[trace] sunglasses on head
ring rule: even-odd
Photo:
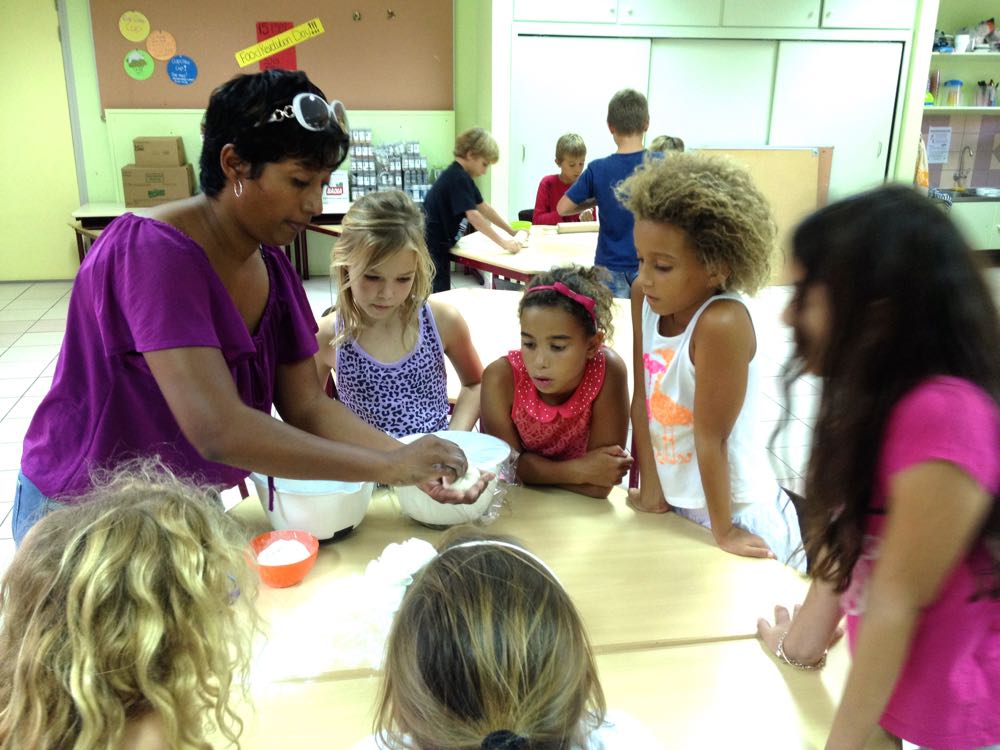
[[[313,93],[304,92],[296,95],[290,104],[274,110],[266,123],[280,122],[287,119],[294,119],[304,128],[311,131],[322,131],[334,126],[346,135],[348,131],[348,124],[346,112],[343,104],[339,100],[327,101]]]

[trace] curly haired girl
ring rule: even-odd
[[[238,526],[223,513],[216,496],[184,483],[153,462],[131,466],[94,488],[86,501],[49,513],[28,533],[5,576],[0,593],[0,750],[15,748],[93,750],[126,747],[210,748],[205,729],[212,727],[237,746],[243,723],[229,704],[236,680],[246,683],[250,657],[250,643],[258,624],[252,601],[257,585],[244,557],[246,538]]]
[[[604,269],[567,266],[536,275],[528,283],[519,307],[522,348],[512,352],[489,365],[483,373],[481,430],[501,438],[519,452],[517,475],[524,483],[556,485],[593,497],[605,497],[631,467],[632,459],[624,448],[627,437],[628,415],[627,369],[621,358],[603,343],[612,333],[613,297],[602,281]]]
[[[764,445],[754,437],[759,378],[756,333],[747,305],[739,293],[754,294],[768,278],[775,231],[769,207],[747,173],[727,160],[679,152],[645,164],[618,188],[619,196],[636,217],[635,236],[640,272],[632,288],[635,379],[632,418],[640,471],[640,488],[630,492],[630,505],[639,511],[662,512],[672,509],[710,529],[718,546],[732,554],[790,560],[802,545],[794,507],[768,470]],[[804,566],[801,555],[796,554],[794,565]]]

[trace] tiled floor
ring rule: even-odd
[[[33,413],[49,386],[64,332],[71,282],[36,282],[32,283],[0,283],[0,520],[0,571],[5,570],[14,550],[11,534],[11,511],[24,434]],[[791,346],[789,333],[778,321],[789,292],[788,287],[770,287],[751,302],[758,330],[763,380],[760,420],[761,439],[766,439],[779,421],[782,429],[774,445],[772,456],[776,474],[787,485],[797,486],[806,460],[818,394],[816,381],[807,377],[795,385],[792,402],[786,407],[778,375]],[[328,277],[312,278],[305,285],[314,312],[318,315],[332,303],[334,295]],[[992,269],[989,274],[995,298],[1000,299],[1000,269]],[[457,287],[473,284],[471,277],[455,273],[452,281]]]

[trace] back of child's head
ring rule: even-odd
[[[610,342],[613,334],[614,297],[603,281],[608,278],[608,272],[598,266],[588,268],[575,265],[567,265],[536,274],[528,282],[518,308],[519,316],[528,307],[548,307],[564,310],[579,322],[587,337],[599,332],[604,334],[605,342]],[[588,299],[594,302],[590,310]]]
[[[408,320],[417,313],[431,292],[434,268],[424,237],[424,214],[418,205],[402,191],[391,190],[370,193],[356,200],[343,218],[341,235],[334,246],[331,258],[331,274],[338,287],[337,309],[339,320],[337,335],[332,343],[336,345],[345,340],[356,338],[365,323],[363,313],[354,301],[351,272],[363,274],[378,267],[402,251],[415,253],[416,260],[412,292],[402,306],[401,315]]]
[[[747,172],[726,157],[689,153],[671,153],[662,158],[649,159],[615,189],[620,199],[637,219],[669,224],[683,231],[699,262],[711,272],[717,272],[724,277],[723,290],[753,294],[767,282],[770,272],[770,258],[775,242],[775,226],[768,203]]]
[[[555,161],[560,164],[564,159],[572,157],[581,158],[585,157],[587,152],[586,144],[581,136],[575,133],[568,133],[561,136],[557,141],[555,155]]]
[[[614,94],[609,102],[607,116],[607,123],[618,135],[632,135],[644,133],[649,124],[649,115],[647,99],[643,94],[633,89],[622,89]]]
[[[439,554],[418,572],[403,599],[389,637],[376,730],[389,745],[403,747],[403,736],[408,736],[412,747],[446,750],[513,747],[560,748],[584,746],[583,738],[604,719],[605,704],[587,634],[573,603],[552,572],[540,560],[512,540],[481,535],[466,529],[453,529],[438,544]]]
[[[486,130],[482,128],[473,128],[463,132],[456,138],[453,155],[457,157],[468,158],[485,158],[488,163],[493,164],[499,160],[499,147],[492,135]]]
[[[650,151],[659,152],[674,151],[681,152],[685,152],[685,145],[683,140],[679,137],[667,135],[659,135],[652,140],[649,147]]]
[[[807,545],[826,548],[825,561],[815,572],[845,587],[860,551],[872,493],[876,465],[890,413],[904,393],[934,374],[956,376],[977,383],[1000,404],[1000,325],[993,297],[967,243],[942,209],[907,186],[887,186],[828,206],[807,218],[794,232],[793,257],[803,273],[792,306],[799,304],[809,285],[824,285],[830,312],[820,366],[824,381],[807,480]],[[1000,517],[996,514],[984,533],[1000,534]],[[793,374],[802,369],[802,351],[788,367]],[[1000,552],[994,555],[1000,584]]]
[[[126,723],[153,714],[160,721],[169,747],[206,747],[206,722],[214,724],[229,741],[237,741],[243,723],[228,705],[236,678],[247,684],[252,636],[257,622],[253,601],[257,583],[245,557],[246,537],[236,523],[224,515],[217,495],[182,482],[156,463],[132,464],[75,504],[46,515],[30,530],[5,576],[0,595],[0,748],[119,748]]]

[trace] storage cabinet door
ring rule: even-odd
[[[972,248],[976,250],[1000,248],[1000,202],[986,201],[982,202],[955,202],[950,209],[950,217],[963,233]]]
[[[902,44],[891,42],[780,42],[779,47],[769,142],[770,146],[834,146],[829,196],[834,199],[883,183],[887,173],[895,104],[900,72]]]
[[[511,112],[511,154],[501,154],[501,169],[508,160],[510,172],[509,213],[514,216],[520,209],[533,208],[539,182],[543,175],[556,173],[558,169],[554,163],[555,144],[559,136],[568,132],[579,133],[585,139],[588,160],[615,152],[615,146],[606,124],[608,101],[617,90],[629,87],[644,93],[648,90],[650,39],[515,36],[512,47]],[[574,83],[557,85],[553,83],[557,74],[572,78]]]
[[[689,25],[702,26],[717,26],[721,23],[722,11],[722,0],[619,0],[618,11],[618,23],[626,24],[685,26]]]
[[[722,25],[727,26],[764,27],[818,27],[820,18],[821,0],[770,0],[765,3],[752,2],[748,0],[727,0],[724,4]]]
[[[603,23],[615,23],[617,18],[617,0],[514,0],[513,17],[515,21],[545,21],[571,23],[576,22]]]
[[[651,51],[649,95],[650,127],[647,143],[660,134],[680,136],[688,146],[762,146],[767,144],[769,116],[777,43],[772,41],[742,40],[674,40],[654,40]]]
[[[892,28],[907,29],[912,27],[915,18],[916,0],[824,0],[821,26],[828,28]]]

